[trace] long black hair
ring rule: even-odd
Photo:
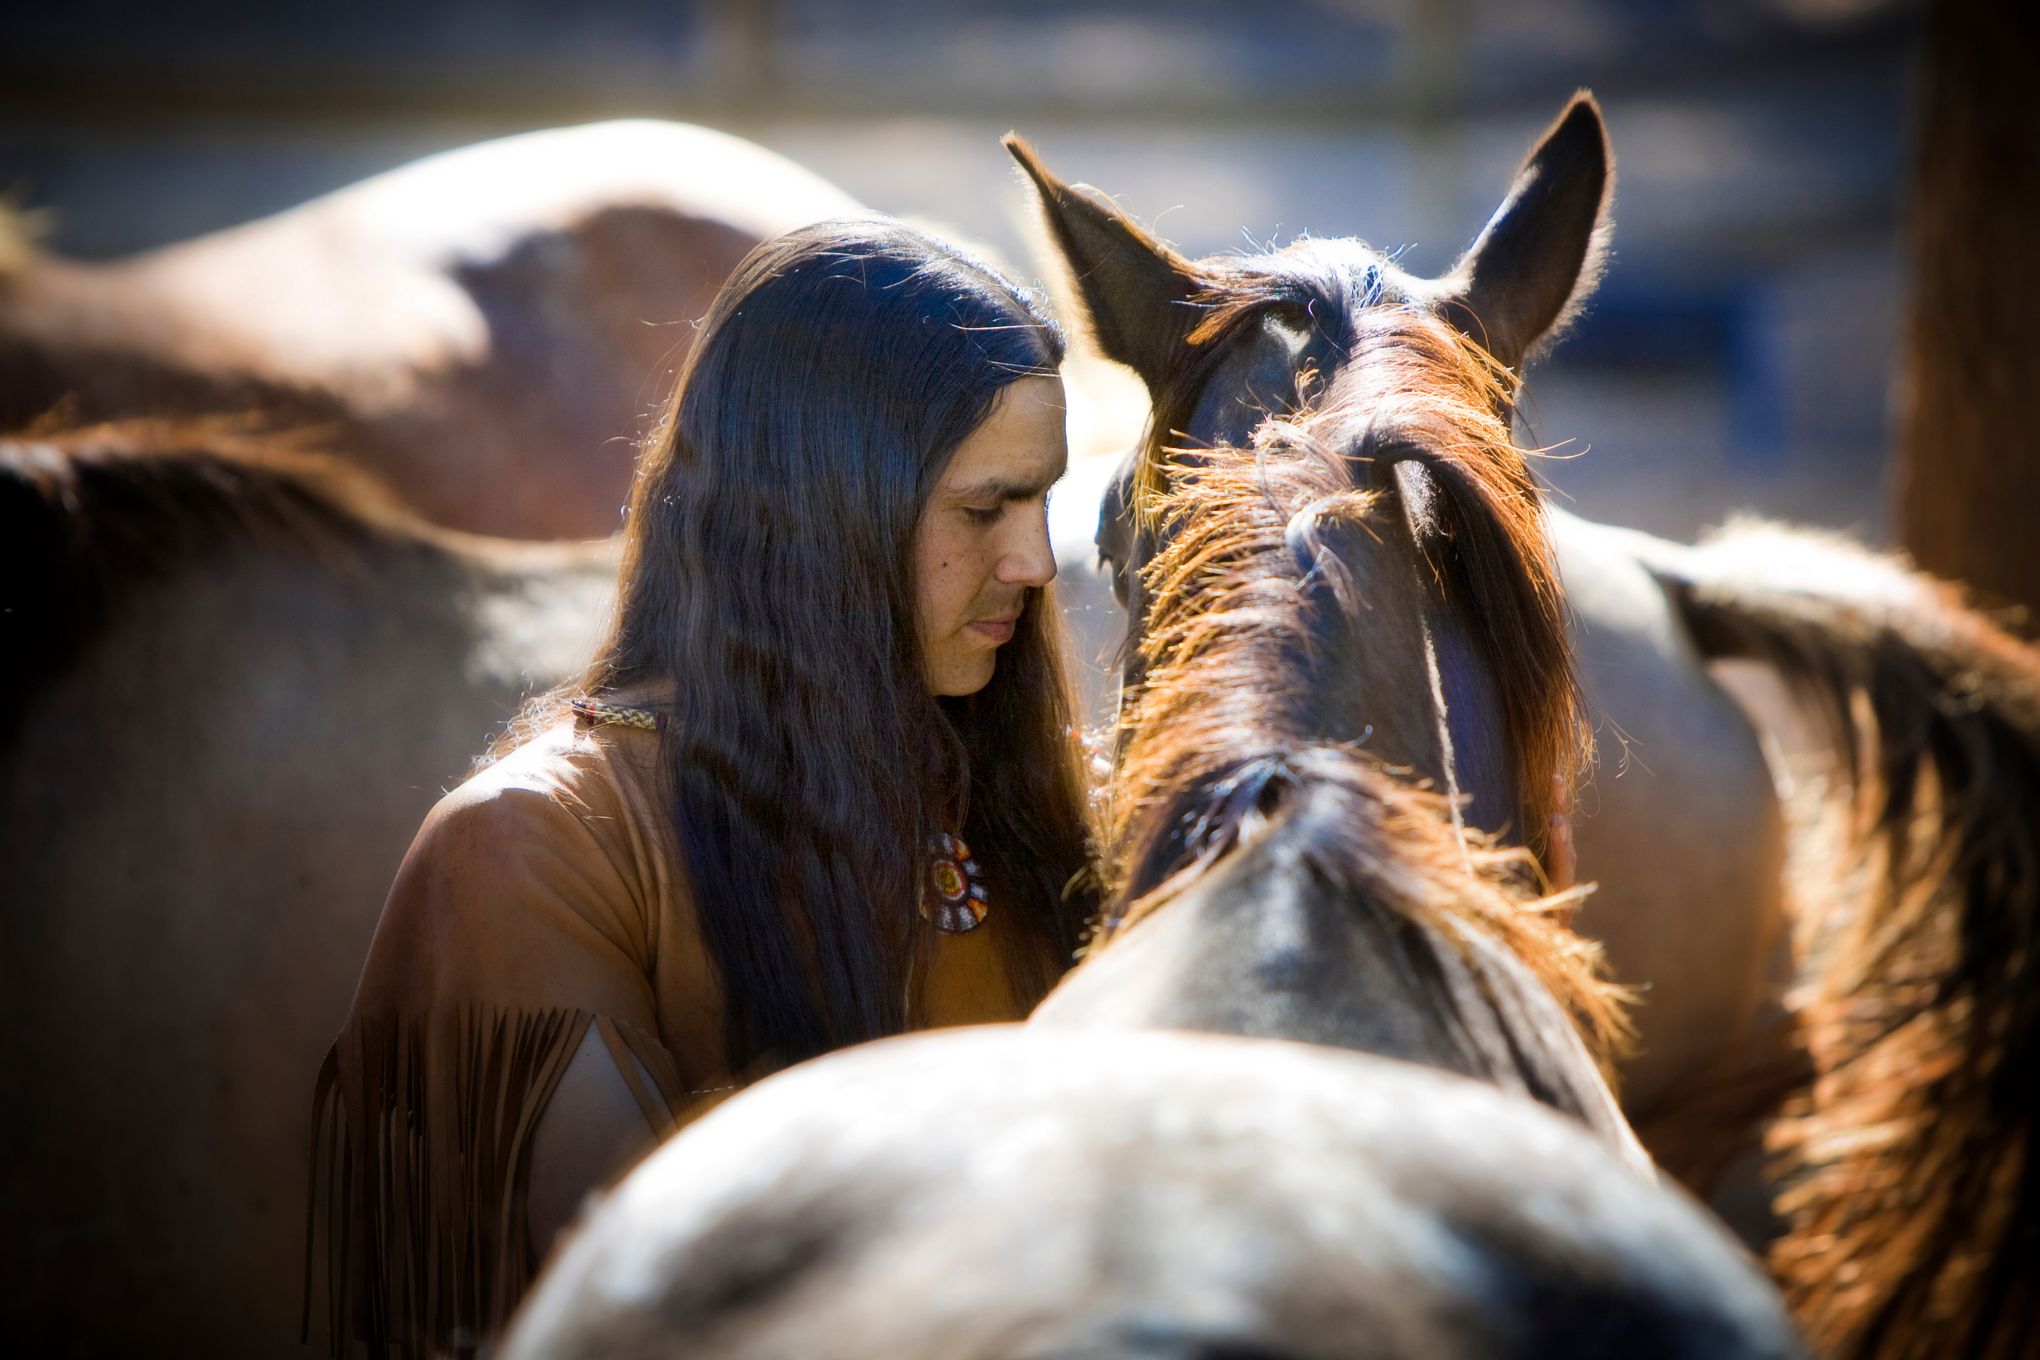
[[[991,265],[929,234],[888,219],[852,219],[812,225],[761,245],[740,264],[714,303],[672,404],[642,456],[630,505],[617,622],[583,685],[596,691],[670,682],[678,687],[663,744],[673,819],[705,940],[720,973],[733,1069],[773,1065],[905,1028],[914,957],[926,934],[915,913],[932,832],[959,830],[985,870],[995,906],[1019,927],[1011,973],[1034,996],[1044,991],[1067,961],[1095,897],[1079,888],[1088,866],[1082,780],[1055,608],[1047,590],[1034,590],[985,690],[941,700],[927,690],[917,631],[913,541],[922,508],[954,451],[1016,378],[1056,374],[1065,342],[1037,300]]]

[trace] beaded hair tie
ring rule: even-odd
[[[928,850],[930,858],[918,905],[919,915],[939,930],[949,934],[966,934],[982,923],[989,911],[989,900],[980,869],[960,836],[940,831],[930,838]],[[579,722],[617,725],[664,733],[667,725],[667,715],[582,696],[571,701],[570,708]]]
[[[581,696],[571,701],[570,708],[579,720],[593,724],[619,725],[660,732],[666,730],[667,715]]]

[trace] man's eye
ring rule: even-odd
[[[996,522],[1003,513],[1004,506],[995,506],[988,508],[982,508],[966,506],[963,511],[970,522],[977,525],[988,526]]]

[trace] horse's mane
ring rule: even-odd
[[[1199,468],[1189,498],[1231,498],[1236,507],[1207,525],[1205,549],[1171,555],[1181,568],[1157,568],[1157,590],[1166,593],[1165,576],[1201,571],[1197,555],[1233,558],[1289,531],[1287,517],[1315,499],[1339,514],[1358,508],[1352,461],[1417,458],[1445,492],[1446,512],[1417,544],[1448,600],[1455,601],[1495,677],[1517,775],[1520,837],[1540,854],[1559,793],[1575,783],[1592,748],[1562,589],[1529,459],[1509,435],[1517,378],[1482,347],[1419,307],[1381,302],[1381,271],[1353,268],[1354,243],[1303,240],[1273,255],[1203,262],[1202,321],[1190,332],[1177,370],[1161,383],[1135,481],[1132,510],[1145,525],[1176,517],[1186,508],[1170,491],[1179,465]],[[1233,336],[1272,312],[1288,312],[1315,326],[1347,354],[1366,358],[1333,376],[1331,389],[1318,374],[1305,374],[1296,398],[1309,419],[1257,439],[1256,464],[1300,439],[1320,446],[1316,458],[1290,461],[1285,509],[1251,504],[1274,489],[1258,468],[1229,485],[1201,471],[1215,451],[1177,447],[1195,404]]]
[[[1780,1202],[1788,1229],[1771,1247],[1771,1267],[1814,1343],[1830,1354],[2026,1354],[2040,1321],[2033,1281],[2040,1250],[2031,1226],[2040,1215],[2040,852],[2034,829],[2040,798],[2040,651],[1967,604],[1960,590],[1828,535],[1746,523],[1667,563],[1659,574],[1702,656],[1752,658],[1773,666],[1835,739],[1850,793],[1835,859],[1840,881],[1804,885],[1802,992],[1795,1000],[1816,1074],[1809,1098],[1792,1107],[1769,1135],[1788,1189]]]
[[[1175,896],[1263,823],[1270,837],[1315,828],[1307,856],[1323,875],[1455,945],[1474,935],[1493,941],[1525,967],[1578,1020],[1592,1050],[1605,1059],[1626,1032],[1619,990],[1600,977],[1598,948],[1569,931],[1552,909],[1570,898],[1528,900],[1528,855],[1476,836],[1469,850],[1454,829],[1445,798],[1404,784],[1357,750],[1316,740],[1308,705],[1332,678],[1319,673],[1327,608],[1351,616],[1354,586],[1315,541],[1320,526],[1334,519],[1365,523],[1383,495],[1354,486],[1351,461],[1326,448],[1319,433],[1348,419],[1331,410],[1293,422],[1265,422],[1248,450],[1199,450],[1194,475],[1178,477],[1149,509],[1170,528],[1163,548],[1145,570],[1151,603],[1141,646],[1147,672],[1125,706],[1125,741],[1109,814],[1107,933]],[[1352,813],[1333,834],[1324,818],[1284,819],[1278,814],[1303,787],[1337,788]],[[1570,701],[1568,682],[1543,688]],[[1477,495],[1489,484],[1467,473]],[[1534,683],[1511,673],[1510,686]]]
[[[0,435],[0,606],[8,611],[0,619],[0,714],[18,715],[28,697],[65,668],[137,591],[239,546],[273,547],[327,561],[351,561],[375,543],[404,540],[424,542],[438,533],[416,522],[375,478],[348,464],[309,451],[310,436],[272,430],[253,418],[151,419]]]

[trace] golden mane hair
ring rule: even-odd
[[[1599,947],[1572,932],[1561,919],[1578,892],[1535,899],[1528,893],[1530,854],[1476,835],[1463,845],[1442,796],[1407,784],[1353,747],[1324,741],[1309,729],[1309,698],[1322,684],[1316,640],[1351,616],[1354,586],[1310,540],[1332,519],[1368,525],[1384,495],[1360,486],[1336,439],[1353,413],[1335,404],[1298,420],[1264,422],[1250,446],[1166,453],[1139,512],[1168,527],[1163,548],[1144,569],[1151,603],[1140,645],[1146,673],[1122,709],[1123,746],[1108,819],[1104,938],[1165,904],[1237,845],[1282,830],[1284,789],[1306,782],[1337,788],[1351,811],[1313,856],[1329,874],[1424,930],[1458,943],[1470,932],[1489,938],[1521,963],[1574,1018],[1603,1067],[1628,1036],[1623,990],[1602,978]],[[1508,687],[1536,701],[1511,717],[1512,732],[1525,732],[1526,796],[1578,758],[1579,708],[1550,555],[1521,455],[1504,463],[1505,427],[1487,404],[1500,378],[1441,334],[1403,314],[1368,319],[1407,351],[1388,361],[1400,372],[1397,430],[1420,438],[1461,508],[1453,546],[1473,563],[1460,568],[1462,588],[1496,608],[1537,607],[1527,620],[1495,619],[1486,641],[1514,658]],[[1423,377],[1442,357],[1460,384],[1443,390]],[[1524,669],[1556,665],[1552,676]]]
[[[1147,529],[1181,518],[1191,505],[1232,495],[1231,519],[1207,521],[1195,548],[1177,548],[1150,566],[1154,595],[1180,595],[1211,558],[1231,558],[1254,544],[1227,541],[1234,533],[1282,536],[1289,516],[1310,500],[1354,495],[1358,488],[1336,452],[1356,460],[1385,454],[1422,460],[1446,493],[1445,537],[1417,543],[1433,575],[1462,611],[1492,675],[1508,678],[1499,695],[1518,778],[1518,823],[1525,844],[1541,855],[1559,791],[1577,783],[1592,748],[1561,582],[1544,523],[1542,500],[1525,451],[1514,444],[1508,424],[1519,384],[1515,374],[1472,340],[1424,310],[1402,305],[1352,306],[1353,285],[1343,261],[1319,260],[1306,240],[1271,258],[1206,265],[1205,314],[1177,370],[1161,387],[1139,461],[1130,508]],[[1278,422],[1257,442],[1247,471],[1229,492],[1210,466],[1241,455],[1181,445],[1192,410],[1232,336],[1277,308],[1305,312],[1361,364],[1349,364],[1327,382],[1314,373],[1303,376],[1301,421]],[[1317,456],[1264,476],[1261,464],[1298,440],[1322,446]],[[1151,619],[1145,644],[1151,651],[1168,645]],[[1198,604],[1178,600],[1182,626],[1189,626]]]

